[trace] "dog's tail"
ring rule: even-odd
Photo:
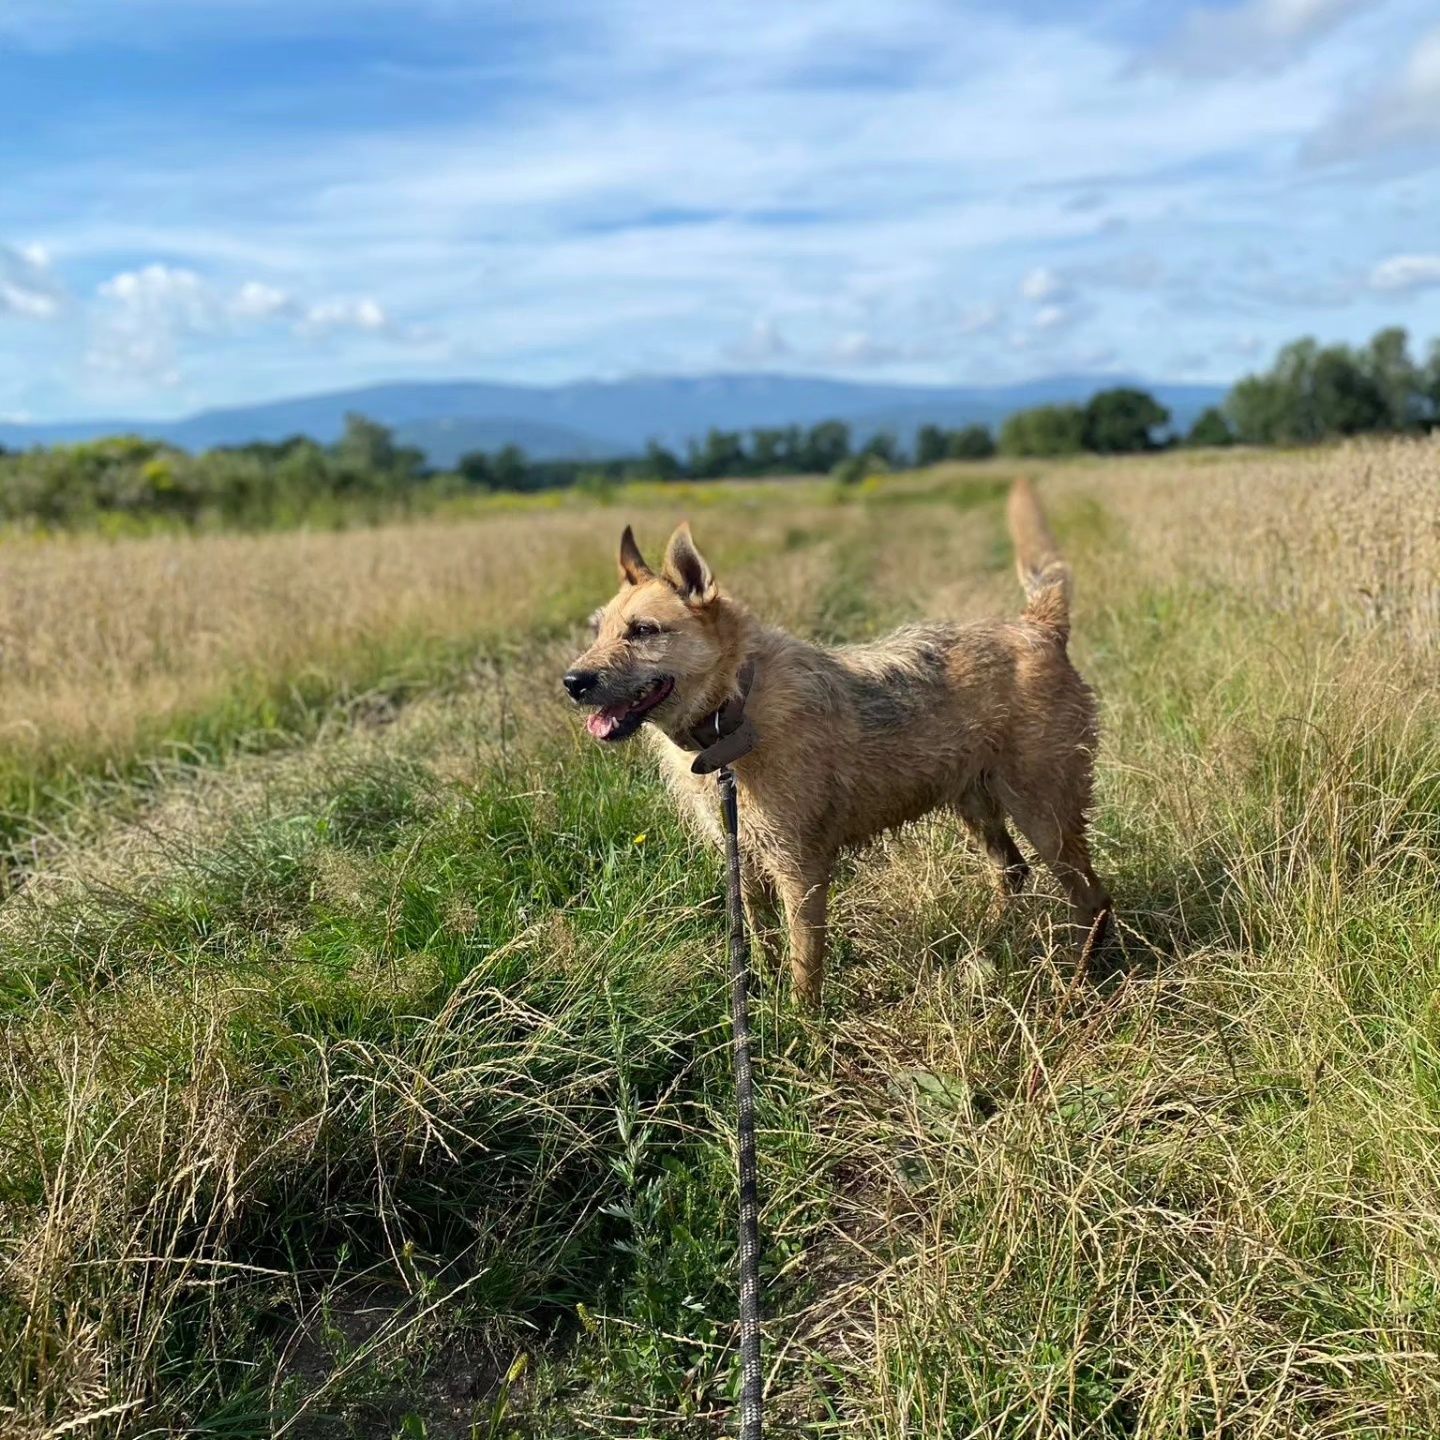
[[[1008,500],[1007,518],[1016,553],[1017,569],[1027,597],[1024,619],[1053,633],[1063,646],[1068,640],[1070,632],[1070,570],[1061,558],[1045,518],[1028,480],[1022,477],[1015,481]]]

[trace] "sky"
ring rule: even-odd
[[[1440,332],[1440,11],[1433,0],[1013,0],[1008,6],[954,0],[300,0],[0,0],[0,417],[39,420],[117,415],[150,418],[389,379],[459,377],[531,382],[754,370],[957,384],[999,383],[1066,372],[1222,382],[1262,365],[1297,334],[1354,342],[1396,322],[1426,343]]]

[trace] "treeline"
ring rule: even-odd
[[[157,521],[250,528],[382,518],[393,513],[429,510],[457,496],[497,492],[528,493],[571,487],[604,490],[620,482],[702,480],[732,477],[835,474],[844,481],[912,463],[894,434],[885,430],[856,443],[850,427],[841,421],[740,432],[714,430],[680,455],[653,441],[640,456],[612,459],[546,460],[529,457],[516,445],[464,454],[453,469],[434,469],[420,450],[397,443],[391,429],[352,413],[338,442],[325,446],[305,437],[216,448],[196,455],[158,441],[128,436],[0,454],[0,520],[63,528],[90,525],[116,527]],[[919,434],[917,459],[975,458],[994,453],[994,440],[983,426],[954,431],[926,425]]]
[[[1257,445],[1304,445],[1334,438],[1372,433],[1420,433],[1440,426],[1440,339],[1432,344],[1427,362],[1419,363],[1410,355],[1407,331],[1397,326],[1380,330],[1365,347],[1323,346],[1308,337],[1284,347],[1270,371],[1238,381],[1226,400],[1222,417],[1236,440]]]
[[[998,446],[1000,453],[1018,456],[1052,456],[1090,452],[1105,454],[1183,445],[1307,445],[1355,435],[1421,433],[1440,426],[1440,341],[1433,343],[1425,363],[1411,357],[1407,332],[1398,326],[1380,330],[1365,346],[1323,345],[1308,337],[1286,345],[1269,371],[1244,378],[1234,386],[1221,406],[1206,409],[1183,436],[1170,431],[1170,413],[1146,392],[1127,388],[1102,392],[1085,405],[1048,405],[1013,414],[1002,425]]]
[[[193,454],[155,441],[129,436],[8,453],[0,451],[0,518],[57,527],[165,519],[190,524],[209,522],[237,527],[286,525],[315,520],[378,516],[454,493],[459,483],[430,471],[420,450],[397,445],[390,430],[357,415],[348,418],[343,438],[327,447],[300,436],[278,443],[256,443]]]
[[[1146,390],[1122,386],[1099,392],[1085,404],[1040,405],[1008,416],[996,436],[986,425],[920,426],[909,450],[891,429],[858,437],[844,421],[739,430],[713,429],[679,453],[653,441],[639,456],[615,459],[538,460],[513,445],[465,454],[453,469],[437,470],[418,449],[398,444],[391,430],[360,415],[348,416],[342,438],[328,446],[304,437],[191,453],[154,441],[125,437],[0,454],[0,519],[57,527],[161,520],[252,527],[375,518],[401,511],[431,508],[458,495],[492,492],[533,492],[572,486],[601,491],[626,480],[670,481],[823,474],[851,484],[873,473],[949,460],[1129,453],[1182,445],[1298,445],[1369,433],[1416,433],[1440,427],[1440,341],[1423,364],[1411,356],[1405,330],[1389,327],[1362,347],[1322,346],[1308,338],[1285,346],[1270,370],[1238,381],[1223,404],[1202,413],[1183,436],[1172,430],[1170,413]]]
[[[906,451],[893,430],[879,430],[858,441],[850,425],[835,419],[811,426],[757,427],[747,431],[712,428],[702,439],[691,441],[682,455],[652,440],[639,457],[602,461],[530,461],[513,445],[493,454],[477,451],[462,456],[456,469],[468,482],[503,490],[538,490],[584,478],[602,477],[615,480],[675,481],[833,474],[855,461],[875,470],[936,463],[941,460],[986,458],[996,452],[995,440],[987,427],[975,424],[955,431],[928,424],[920,428],[913,457]]]

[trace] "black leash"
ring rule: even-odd
[[[742,1371],[739,1440],[761,1440],[763,1419],[763,1377],[761,1353],[759,1270],[758,1179],[756,1154],[754,1084],[750,1043],[748,946],[742,900],[737,787],[733,771],[725,764],[717,772],[725,823],[728,870],[728,912],[733,1056],[737,1096],[739,1159],[739,1255],[740,1271],[739,1312]]]
[[[742,894],[737,783],[731,765],[755,749],[759,737],[745,710],[756,669],[754,659],[746,659],[737,673],[734,690],[716,710],[704,718],[686,735],[675,738],[682,747],[699,752],[691,768],[696,775],[715,773],[722,803],[728,865],[728,910],[733,1059],[737,1094],[739,1165],[739,1333],[742,1368],[739,1440],[761,1440],[763,1423],[763,1381],[760,1322],[758,1193],[754,1089],[748,998],[749,954]]]

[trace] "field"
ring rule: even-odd
[[[6,853],[0,923],[0,1435],[36,1436],[699,1437],[727,1433],[735,1391],[732,1109],[718,861],[688,840],[640,749],[600,753],[563,704],[557,677],[612,580],[614,542],[627,519],[652,549],[685,513],[723,581],[768,616],[828,642],[862,638],[921,614],[971,617],[1019,608],[1000,506],[1012,469],[991,463],[875,479],[844,493],[818,481],[640,489],[339,533],[0,541],[0,788]],[[882,840],[841,874],[825,1014],[807,1018],[768,972],[757,996],[770,1434],[821,1437],[1432,1437],[1440,1427],[1440,443],[1415,440],[1305,453],[1192,454],[1029,467],[1076,575],[1076,658],[1103,700],[1096,855],[1119,905],[1119,938],[1082,978],[1052,940],[1062,909],[1049,883],[1002,910],[962,836],[940,819]]]

